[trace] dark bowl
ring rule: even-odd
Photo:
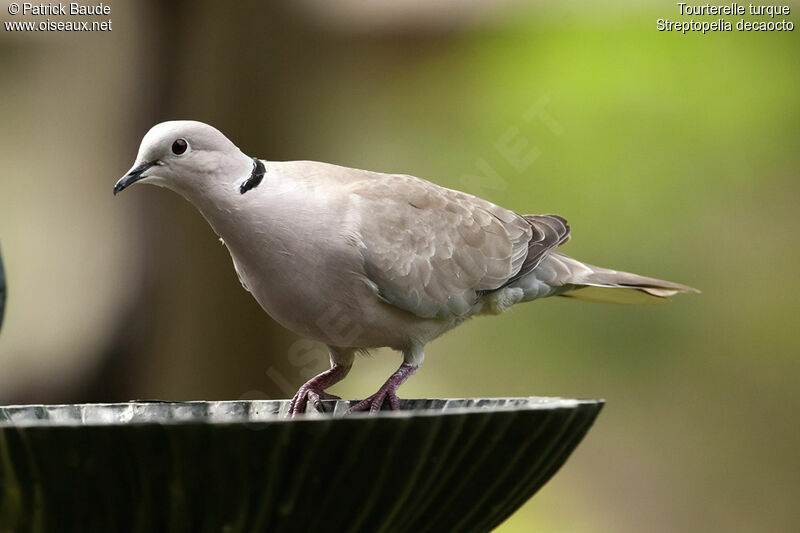
[[[532,398],[401,400],[402,411],[340,416],[352,401],[325,401],[324,411],[290,419],[284,417],[289,401],[168,402],[134,402],[119,404],[0,406],[0,531],[172,531],[176,532],[303,531],[490,531],[512,514],[556,472],[588,431],[604,402],[531,397]]]

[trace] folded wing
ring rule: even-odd
[[[377,175],[352,184],[352,191],[360,201],[359,244],[367,275],[385,301],[425,318],[461,316],[467,314],[482,294],[498,289],[534,268],[545,252],[566,239],[569,228],[561,218],[548,215],[533,215],[523,216],[471,195],[444,188],[412,176],[398,175]]]

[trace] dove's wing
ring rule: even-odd
[[[467,314],[481,293],[495,290],[514,280],[517,274],[535,267],[537,257],[563,240],[556,232],[539,230],[537,217],[525,217],[468,194],[444,188],[412,176],[380,175],[351,184],[351,190],[360,200],[359,243],[367,275],[376,286],[381,297],[389,303],[425,318],[457,316]]]
[[[558,215],[548,214],[546,215],[523,215],[527,222],[531,224],[533,231],[532,237],[528,244],[527,256],[518,272],[503,285],[508,285],[528,274],[537,267],[547,252],[569,240],[570,236],[570,228],[566,220]]]

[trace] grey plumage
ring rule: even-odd
[[[561,216],[549,214],[550,215],[524,215],[525,219],[531,224],[533,231],[531,239],[528,243],[527,255],[518,273],[511,277],[503,286],[509,285],[533,271],[549,251],[569,240],[570,236],[570,228],[565,219]]]
[[[609,303],[652,303],[662,301],[679,293],[700,292],[690,286],[596,266],[581,262],[562,253],[552,252],[539,270],[538,277],[557,289],[558,295],[589,301]]]
[[[425,318],[450,318],[485,312],[502,311],[510,305],[502,302],[499,310],[493,307],[491,297],[506,288],[522,288],[520,295],[505,294],[515,303],[555,295],[607,303],[641,303],[661,300],[681,292],[697,292],[688,286],[586,264],[553,250],[570,239],[570,226],[560,215],[520,215],[463,192],[447,189],[412,176],[370,173],[369,177],[353,187],[351,191],[369,200],[364,212],[371,216],[361,224],[360,230],[366,273],[386,302]]]
[[[365,272],[376,285],[382,298],[396,306],[424,318],[461,316],[469,312],[481,291],[489,291],[499,288],[517,273],[524,264],[534,228],[524,217],[466,193],[446,189],[412,176],[368,173],[350,189],[358,198],[363,215],[359,229],[361,241],[359,248],[364,258]]]

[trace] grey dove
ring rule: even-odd
[[[270,161],[247,156],[217,129],[198,121],[169,121],[154,126],[143,138],[133,167],[114,187],[115,194],[138,182],[171,188],[195,206],[228,248],[241,283],[272,318],[295,333],[327,344],[331,367],[302,385],[292,400],[290,414],[305,412],[308,402],[318,404],[321,399],[337,398],[325,391],[348,375],[357,352],[383,346],[403,352],[403,363],[376,393],[350,408],[377,412],[387,400],[392,409],[398,409],[397,388],[421,367],[426,344],[475,315],[501,313],[516,304],[554,295],[601,302],[631,303],[661,300],[679,293],[698,291],[685,285],[589,265],[555,250],[571,236],[566,219],[556,215],[522,215],[464,192],[448,189],[410,175],[378,173],[311,161]]]

